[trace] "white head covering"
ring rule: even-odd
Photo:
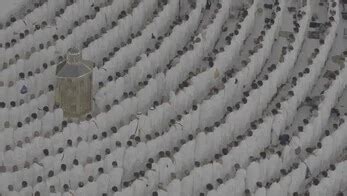
[[[282,196],[286,195],[279,184],[275,182],[276,183],[273,183],[267,192],[267,195],[270,196]]]
[[[133,189],[133,196],[139,196],[146,195],[147,191],[147,189],[145,181],[141,179],[137,180],[135,180],[132,185]]]
[[[169,194],[169,196],[180,196],[181,190],[181,183],[179,179],[175,179],[167,186],[167,190]]]
[[[28,186],[22,189],[21,188],[20,195],[23,196],[32,196],[33,190],[31,186],[29,184]]]
[[[163,185],[167,185],[170,182],[171,178],[171,174],[175,172],[175,167],[170,158],[164,157],[165,158],[161,158],[158,162],[159,170],[159,180]]]
[[[105,174],[101,174],[97,179],[96,181],[98,189],[98,192],[100,195],[104,193],[107,193],[108,191],[109,176]]]
[[[14,151],[10,150],[5,152],[4,153],[4,166],[6,166],[7,170],[7,171],[11,171],[12,170],[12,166],[15,165],[15,158]]]
[[[123,166],[124,170],[124,178],[125,180],[129,180],[133,175],[133,169],[136,167],[134,167],[137,160],[137,155],[136,157],[138,150],[137,152],[137,148],[130,146],[130,147],[126,149],[124,158],[124,162]]]
[[[83,196],[87,195],[86,190],[86,188],[84,187],[80,188],[77,188],[76,193],[75,191],[76,196]]]
[[[51,133],[53,129],[55,123],[54,122],[54,114],[52,112],[48,112],[43,116],[42,121],[42,132],[45,136],[46,133]]]
[[[18,107],[14,107],[10,109],[9,112],[9,120],[10,124],[12,127],[16,127],[18,122],[19,122],[19,109]]]
[[[38,192],[36,191],[40,192],[40,195],[48,195],[49,191],[49,189],[48,189],[49,187],[47,187],[45,182],[43,180],[43,182],[36,184],[33,188],[33,193]]]

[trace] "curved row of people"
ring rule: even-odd
[[[346,172],[347,170],[347,161],[343,161],[333,166],[332,166],[328,172],[321,172],[324,177],[321,181],[314,179],[312,183],[313,184],[309,189],[309,191],[310,195],[316,195],[318,196],[329,195],[344,196],[343,191],[345,191],[345,184],[347,184],[347,180],[346,182],[347,176]]]
[[[43,4],[47,0],[32,0],[28,1],[20,1],[16,2],[16,5],[8,6],[5,12],[2,12],[0,15],[0,23],[3,24],[7,24],[5,23],[9,22],[10,26],[13,20],[15,23],[15,21],[23,18],[28,14],[30,13],[36,8]],[[13,19],[11,20],[12,17],[16,19],[15,20]]]
[[[321,136],[322,129],[326,124],[327,119],[316,118],[314,120],[316,123],[319,119],[319,123],[323,125],[320,128],[316,126],[315,132],[317,132],[316,136],[313,134],[309,135],[310,138],[306,138],[301,137],[303,132],[301,130],[298,136],[293,136],[289,142],[289,135],[285,134],[280,136],[279,143],[285,146],[282,152],[282,157],[281,161],[277,163],[278,167],[271,168],[273,174],[266,177],[265,181],[261,181],[262,183],[271,181],[271,179],[275,179],[282,173],[286,174],[286,168],[288,168],[294,164],[296,169],[300,169],[295,172],[296,178],[295,182],[297,182],[297,179],[305,179],[305,174],[309,173],[311,175],[317,175],[318,170],[314,170],[313,168],[324,168],[324,164],[326,165],[337,158],[342,152],[345,146],[341,142],[337,142],[336,145],[332,144],[333,140],[331,139],[331,135],[338,134],[342,140],[345,136],[335,133],[331,134],[329,131],[325,131],[325,136],[322,141],[317,144],[318,148],[311,153],[311,148],[307,146],[315,146],[314,142],[318,140]],[[337,99],[336,96],[341,93],[341,88],[344,89],[345,85],[340,86],[342,82],[334,81],[334,83],[329,89],[326,94],[326,99],[328,103],[321,103],[319,108],[320,108],[331,109]],[[308,155],[312,154],[312,156],[308,157],[304,162],[309,169],[306,171],[304,167],[297,168],[298,164],[294,162],[299,158],[295,158],[302,152],[302,149],[306,149]],[[297,184],[292,183],[291,187],[295,190],[299,189],[301,182],[295,183]],[[314,155],[317,155],[317,152],[323,156],[324,160],[320,160]],[[311,127],[306,129],[306,135],[312,129],[313,125],[305,125]],[[330,149],[335,149],[336,153],[332,153]],[[291,194],[296,193],[292,189],[289,193]],[[343,130],[345,125],[338,129]],[[272,155],[272,158],[276,158],[275,155]],[[328,116],[331,114],[329,112]]]
[[[5,103],[4,102],[0,102],[0,117],[1,115],[0,124],[0,130],[1,132],[4,128],[5,123],[8,122],[10,127],[15,128],[19,122],[23,124],[23,125],[27,124],[27,120],[25,119],[30,118],[30,117],[33,113],[37,113],[45,107],[47,107],[49,111],[53,111],[54,107],[54,94],[53,87],[51,84],[49,87],[50,90],[45,94],[42,94],[39,98],[33,97],[32,96],[30,100],[27,104],[21,101],[19,102],[23,104],[18,105],[14,102],[9,103],[13,106],[9,109],[5,107]],[[40,121],[43,116],[38,116]]]
[[[341,94],[346,85],[342,78],[346,74],[346,70],[343,71],[336,80],[335,79],[329,89],[324,93],[324,100],[319,104],[318,108],[317,115],[312,117],[311,122],[307,122],[300,132],[299,131],[298,136],[294,136],[288,146],[286,146],[284,150],[284,154],[289,160],[296,154],[295,149],[299,148],[301,149],[305,149],[310,146],[312,146],[314,142],[318,140],[323,134],[323,129],[327,124],[330,113],[326,113],[325,111],[331,111],[334,106],[336,101]]]
[[[130,157],[131,157],[131,156],[130,155]]]
[[[292,90],[287,93],[291,94],[289,98],[280,105],[284,107],[280,110],[286,112],[281,112],[277,115],[276,115],[273,129],[274,129],[273,135],[274,141],[279,136],[286,126],[287,126],[292,122],[295,115],[296,109],[300,103],[304,100],[307,94],[314,84],[320,73],[325,63],[325,59],[326,59],[334,40],[338,23],[333,22],[329,32],[325,39],[324,44],[322,44],[318,50],[315,50],[314,54],[315,58],[311,62],[308,69],[307,67],[308,73],[306,71],[302,73]],[[334,16],[336,21],[340,20],[338,15]],[[305,72],[305,76],[303,75]]]
[[[54,71],[54,69],[50,67],[51,68],[47,68],[51,71]],[[43,95],[41,91],[39,91],[42,97],[44,94]],[[50,106],[53,102],[51,101],[49,102]],[[48,75],[52,75],[52,73],[48,73],[47,75],[50,76]],[[26,86],[29,87],[27,86],[31,86],[26,83],[25,87]],[[54,87],[52,87],[52,84],[49,89],[52,88],[54,89]],[[40,85],[35,85],[32,87],[38,86]],[[17,97],[23,97],[21,96],[14,96]],[[29,97],[27,94],[25,97]],[[11,102],[11,100],[7,100],[10,102]],[[53,77],[48,77],[51,78]],[[42,84],[41,82],[40,84]],[[14,118],[13,120],[15,120]],[[30,95],[31,97],[31,94]]]
[[[194,147],[190,146],[189,150],[190,149],[194,149]],[[182,124],[184,124],[183,127],[186,127],[184,123]],[[217,103],[217,101],[214,101],[214,103]],[[200,120],[195,120],[198,121]],[[241,111],[240,113],[242,113]],[[210,110],[210,112],[211,112],[211,111]],[[212,111],[212,113],[213,113],[213,112]],[[196,126],[196,128],[197,128],[197,127]],[[194,128],[193,127],[193,129],[194,129]],[[189,157],[189,156],[188,155],[188,157]]]
[[[125,67],[125,64],[117,64],[117,70],[122,68],[129,69],[128,74],[123,77],[117,78],[117,80],[107,83],[106,86],[99,90],[96,94],[96,105],[102,110],[106,104],[111,104],[114,99],[119,99],[123,96],[124,92],[134,91],[134,88],[148,76],[155,77],[156,72],[157,68],[162,66],[170,62],[175,56],[177,51],[185,46],[192,32],[197,27],[201,8],[200,10],[198,8],[189,15],[189,20],[178,26],[174,28],[171,34],[166,38],[164,38],[159,48],[152,53],[150,53],[148,57],[143,54],[141,60],[137,62],[135,66],[130,68]],[[106,74],[115,73],[111,71],[116,68],[106,68],[107,72],[102,70],[104,76],[100,75],[97,80],[105,80]],[[124,50],[120,50],[119,57],[117,54],[116,59],[121,56],[122,61],[128,58],[123,58],[124,52],[128,48],[124,48]],[[152,36],[148,30],[145,37],[138,37],[147,43],[148,41],[147,37]],[[137,45],[131,45],[132,47],[137,46]],[[179,37],[181,39],[173,39]],[[148,29],[154,29],[152,27]],[[112,89],[118,89],[115,91]],[[142,45],[145,47],[147,45]],[[184,31],[185,33],[181,32]]]
[[[187,78],[189,73],[197,68],[200,62],[200,58],[207,55],[208,52],[211,51],[211,48],[218,39],[219,36],[222,31],[222,26],[225,22],[229,16],[230,1],[221,1],[220,5],[222,5],[220,9],[216,15],[214,21],[196,37],[196,42],[194,45],[194,50],[188,52],[183,56],[180,59],[176,66],[166,72],[166,76],[167,80],[166,87],[168,89],[172,89],[177,86],[186,78]]]
[[[12,39],[20,39],[19,34],[24,32],[26,29],[30,33],[34,32],[34,31],[39,23],[40,24],[45,21],[48,23],[47,21],[51,21],[55,16],[55,12],[61,9],[63,9],[67,6],[65,0],[47,0],[47,1],[42,4],[43,5],[38,4],[37,7],[23,18],[18,20],[17,21],[15,17],[10,18],[13,22],[11,25],[10,21],[6,22],[6,25],[2,23],[2,27],[0,31],[0,37],[1,43],[5,46],[6,42],[10,43]]]
[[[53,51],[52,50],[52,52],[53,52]]]
[[[62,112],[60,109],[56,109],[53,113],[48,112],[48,108],[46,106],[38,113],[34,113],[29,117],[24,120],[25,124],[21,122],[17,122],[17,125],[15,129],[10,126],[9,122],[5,122],[5,129],[1,133],[2,138],[1,139],[2,143],[1,144],[1,153],[5,153],[10,150],[12,151],[16,150],[18,144],[29,143],[32,145],[36,145],[36,142],[31,142],[34,138],[39,136],[48,138],[47,137],[51,135],[52,129],[48,130],[52,126],[55,132],[59,131],[59,127],[61,127]],[[39,115],[44,116],[42,120],[48,120],[51,124],[47,122],[42,123],[41,120],[38,119]],[[29,155],[26,159],[30,162],[35,158]],[[54,141],[57,139],[54,137],[48,139]],[[10,169],[13,165],[5,165]],[[45,130],[47,131],[39,131],[41,130]],[[36,151],[32,153],[37,153]],[[50,146],[53,144],[49,144]]]
[[[15,83],[11,81],[9,83],[10,88],[2,82],[0,82],[0,101],[4,103],[4,108],[10,108],[18,106],[25,103],[30,103],[31,99],[39,98],[43,95],[52,90],[54,90],[54,86],[56,79],[51,75],[54,75],[56,66],[49,66],[46,64],[40,69],[36,69],[36,73],[34,77],[30,71],[29,78],[25,79],[22,73],[20,75],[22,79]]]
[[[60,50],[59,49],[61,45],[67,44],[67,42],[72,42],[72,38],[75,34],[79,34],[79,36],[86,35],[86,33],[82,33],[82,30],[89,33],[99,32],[99,29],[92,28],[89,24],[93,24],[95,28],[94,20],[88,20],[80,26],[75,29],[75,31],[65,39],[60,40],[58,36],[56,38],[55,36],[56,44],[57,45],[51,46],[46,49],[41,50],[32,54],[30,59],[24,60],[26,59],[21,59],[15,64],[6,69],[1,72],[2,77],[2,81],[6,87],[10,81],[14,82],[22,78],[18,77],[21,72],[25,79],[26,75],[27,77],[34,76],[37,69],[42,69],[51,65],[51,66],[56,64],[55,60],[59,55],[56,50],[62,54],[65,52]],[[130,2],[122,7],[120,6],[124,4],[123,1],[116,1],[113,6],[117,6],[116,10],[113,9],[115,14],[120,13],[123,8],[126,9],[130,6]],[[104,16],[107,9],[110,13],[110,9],[108,5],[108,7],[102,8],[100,12],[97,13],[95,20],[103,18],[103,22],[106,20]],[[82,27],[88,27],[89,31],[85,31],[87,29],[82,29]],[[62,61],[58,57],[57,62]],[[104,24],[105,22],[102,23],[98,20],[100,24]],[[87,39],[87,36],[84,38]],[[94,31],[90,30],[94,29]],[[90,40],[93,41],[94,39]]]
[[[255,194],[257,195],[260,194],[261,196],[261,192],[264,192],[264,189],[263,191],[264,187],[263,189],[259,189]],[[253,175],[257,173],[258,172],[251,171],[253,172],[249,172]],[[254,187],[256,184],[255,182],[257,181],[252,181],[254,182],[253,185]],[[343,148],[343,147],[344,146],[340,147],[340,150],[344,149]],[[263,171],[263,169],[259,169],[259,173],[261,171]],[[300,171],[298,173],[304,173],[306,172]],[[254,177],[250,178],[254,180]],[[278,191],[277,194],[275,194],[273,195],[278,195]],[[277,155],[274,155],[274,159],[275,157]],[[248,188],[248,193],[250,192]],[[267,194],[269,195],[273,194],[272,193],[271,194]],[[269,128],[268,132],[270,130]],[[213,193],[216,194],[216,192]],[[265,164],[266,165],[269,163]],[[317,168],[319,168],[318,166]],[[223,162],[224,164],[224,161]]]
[[[100,1],[92,6],[93,2],[85,1],[78,1],[65,8],[63,13],[60,15],[55,17],[53,22],[47,23],[45,20],[42,24],[38,24],[35,31],[31,33],[27,30],[22,31],[18,40],[14,39],[9,43],[4,43],[5,47],[0,49],[1,60],[1,64],[5,63],[4,64],[4,70],[10,66],[20,59],[29,59],[32,54],[46,48],[48,48],[56,43],[59,38],[59,35],[66,37],[68,34],[72,33],[72,29],[76,27],[85,22],[98,12],[99,12],[101,7],[108,5],[106,0],[104,1]]]
[[[143,89],[138,93],[142,96],[139,97],[145,101],[135,101],[138,99],[134,97],[126,99],[126,100],[121,102],[122,105],[126,104],[126,105],[130,106],[127,108],[129,108],[128,112],[122,112],[123,118],[125,120],[121,120],[123,121],[130,118],[131,114],[133,115],[138,111],[144,111],[143,107],[147,108],[148,110],[151,105],[152,105],[152,101],[150,100],[159,100],[161,95],[163,90],[163,86],[158,85],[159,83],[162,84],[161,80],[159,81],[158,81],[151,79],[145,89]],[[149,96],[148,95],[152,97],[154,98],[149,98],[145,96]],[[159,79],[164,77],[158,77]],[[158,92],[156,93],[150,93],[152,92]],[[115,112],[114,110],[112,113]],[[169,91],[166,89],[165,89],[165,90]],[[111,110],[112,112],[112,107]]]
[[[171,95],[170,100],[175,107],[177,111],[180,111],[180,104],[178,104],[184,100],[189,100],[188,103],[193,103],[195,99],[196,101],[200,102],[199,99],[204,97],[207,93],[205,89],[211,89],[214,85],[218,86],[220,82],[224,83],[223,89],[217,90],[217,94],[212,96],[209,100],[207,100],[201,104],[200,108],[204,111],[204,116],[202,121],[205,123],[210,123],[215,121],[222,114],[227,103],[233,103],[226,101],[227,97],[223,95],[230,85],[234,84],[234,77],[232,71],[232,69],[226,70],[227,66],[230,66],[230,63],[224,61],[222,65],[217,65],[214,67],[192,78],[191,85],[187,88],[185,90],[186,93],[183,92],[176,95]],[[224,51],[225,52],[218,53],[215,62],[221,62],[221,58],[223,58],[223,54],[230,52],[229,49],[233,49],[237,51],[237,45],[235,45],[235,48],[231,47]],[[244,38],[245,40],[245,35],[238,34],[233,39],[238,39],[241,43]],[[215,77],[215,73],[217,70],[219,74],[218,78]],[[240,94],[242,93],[234,91],[235,95]],[[252,11],[250,13],[249,17],[253,17]],[[223,66],[220,70],[217,66]],[[227,75],[227,77],[223,77],[223,73]],[[190,95],[193,91],[194,96]],[[254,9],[256,6],[249,9]],[[248,16],[244,21],[247,21]],[[216,111],[216,113],[211,111]],[[247,28],[247,25],[244,26]],[[216,105],[214,104],[219,103]]]
[[[307,176],[302,174],[316,174],[312,176],[315,176],[319,174],[320,170],[324,170],[324,168],[332,167],[336,167],[334,164],[341,153],[346,146],[343,140],[346,140],[347,133],[344,131],[346,128],[346,124],[342,124],[340,128],[330,135],[322,139],[322,145],[320,149],[316,149],[313,154],[309,155],[309,157],[304,160],[300,163],[296,165],[292,171],[285,176],[280,179],[278,183],[271,185],[269,189],[275,189],[282,195],[292,194],[296,192],[302,191],[301,186],[304,182]],[[289,183],[292,182],[293,186],[285,186],[285,184]],[[283,186],[277,186],[281,184]],[[326,189],[327,192],[330,189]]]
[[[129,15],[118,22],[118,26],[109,30],[108,32],[101,37],[90,44],[87,48],[82,51],[83,56],[88,60],[92,60],[94,62],[98,65],[101,64],[103,56],[109,52],[113,50],[113,48],[121,45],[121,43],[128,39],[130,34],[141,30],[158,17],[158,13],[162,11],[167,5],[162,6],[158,8],[158,2],[153,0],[148,1],[140,1],[139,5],[134,9],[131,15]],[[69,47],[65,47],[65,49],[71,48],[71,44]],[[96,47],[99,50],[95,50]]]
[[[44,76],[50,78],[54,78],[55,77],[51,77],[55,74],[56,61],[51,61],[49,64],[50,64],[52,68],[48,68],[48,64],[44,61],[48,60],[49,62],[49,58],[53,56],[57,56],[54,46],[50,46],[46,51],[45,49],[39,52],[33,54],[33,55],[30,62],[32,62],[36,67],[35,72],[33,71],[28,70],[28,75],[32,76],[30,80],[36,79],[36,75],[32,73],[40,73],[40,69],[47,69],[47,68],[51,71],[47,72],[42,72],[46,75]],[[2,72],[1,73],[5,76],[3,80],[3,88],[1,88],[5,91],[13,91],[14,95],[21,95],[21,92],[17,90],[19,89],[14,89],[13,85],[16,77],[21,74],[21,78],[25,81],[22,82],[27,84],[30,83],[29,79],[24,80],[25,76],[25,74],[21,71],[23,70],[17,71],[16,72],[16,68],[20,69],[26,67],[26,68],[30,68],[30,66],[26,64],[26,66],[11,66],[11,69],[8,69]],[[32,94],[31,90],[35,90],[36,88],[36,92],[39,92],[43,90],[42,87],[40,90],[40,85],[35,86],[35,85],[30,89],[28,89],[28,86],[23,86],[19,88],[24,88],[28,91],[30,91],[30,93],[25,93],[26,95],[27,96]],[[43,68],[38,67],[38,65],[36,61],[41,61],[42,65]],[[5,97],[9,93],[4,92],[0,92],[5,95],[4,99],[10,99],[10,97]],[[20,60],[21,64],[19,65],[23,65],[29,62]],[[11,83],[10,87],[5,87],[10,83]],[[14,99],[13,94],[9,94],[10,95],[9,96],[13,95],[11,99]],[[41,58],[42,56],[43,54],[46,58]],[[6,100],[8,101],[12,101],[14,100]],[[59,42],[61,40],[58,40],[58,44]],[[41,81],[38,77],[39,81]],[[49,55],[47,53],[48,51]],[[37,93],[36,96],[38,96]],[[8,74],[11,73],[13,74]]]
[[[183,123],[182,122],[182,126],[184,127],[187,127],[185,125],[187,124]],[[190,146],[189,145],[190,148],[188,149],[194,149],[194,147]],[[218,101],[213,102],[216,103],[218,103]],[[200,120],[196,120],[194,121],[198,121]],[[199,110],[199,109],[198,108],[198,110]],[[212,111],[212,113],[213,113],[213,112]],[[186,122],[187,122],[187,121],[186,120]],[[200,123],[200,122],[199,121],[199,123]],[[197,128],[197,127],[196,126],[196,128]],[[185,128],[185,129],[186,129],[187,128]],[[193,129],[194,131],[194,128]],[[189,130],[189,129],[188,128],[188,130]],[[189,156],[188,155],[188,157],[189,157]]]
[[[69,35],[65,40],[65,36],[62,36],[60,40],[59,37],[56,37],[57,44],[46,49],[44,49],[34,53],[28,60],[24,60],[24,63],[28,63],[25,67],[27,70],[23,73],[27,73],[29,71],[33,72],[42,65],[48,64],[52,65],[56,64],[55,58],[59,57],[57,60],[58,62],[61,61],[62,56],[57,56],[63,54],[65,50],[61,49],[61,47],[67,44],[71,45],[71,43],[78,33],[79,36],[86,35],[87,32],[92,33],[99,32],[99,28],[94,28],[96,24],[94,20],[89,20],[85,23],[75,29],[72,33],[72,35]],[[130,5],[130,0],[128,4],[122,1],[118,1],[112,5],[117,7],[118,12],[113,12],[114,9],[110,9],[110,6],[101,9],[101,11],[97,13],[95,20],[99,19],[100,24],[98,25],[104,24],[107,26],[105,23],[106,19],[104,16],[106,11],[114,13],[120,13],[123,7],[120,6],[124,4],[124,9],[127,9]],[[12,71],[14,74],[7,76],[4,73],[4,83],[8,83],[8,80],[12,80],[15,81],[15,78],[19,78],[18,74],[22,71],[17,71],[18,69],[21,70],[21,66],[17,68],[17,63],[9,68],[16,68]],[[87,27],[88,23],[94,25],[94,27],[88,25],[89,30],[78,28],[81,27]],[[79,45],[83,43],[72,42]],[[90,42],[94,41],[94,36],[93,34],[93,39],[90,40]],[[125,11],[122,15],[126,15]],[[100,20],[101,17],[104,20]],[[101,33],[107,33],[102,31]],[[88,38],[85,36],[85,40]],[[114,21],[109,21],[110,23]],[[91,29],[94,29],[92,32]],[[110,26],[112,25],[107,25]]]
[[[211,148],[216,150],[211,143],[206,141],[215,134],[224,136],[220,140],[221,146],[227,146],[217,150],[217,160],[207,161],[193,155],[193,167],[195,167],[188,176],[186,176],[181,179],[181,183],[186,184],[180,187],[181,192],[180,195],[198,195],[202,194],[207,195],[214,193],[216,194],[227,191],[236,195],[243,194],[245,188],[254,186],[254,181],[258,176],[255,177],[253,168],[254,166],[249,167],[253,169],[242,170],[247,165],[249,165],[251,161],[261,153],[264,154],[261,150],[267,147],[269,143],[270,135],[271,117],[264,120],[262,118],[257,126],[257,123],[252,123],[253,127],[244,135],[237,136],[235,140],[231,142],[232,138],[227,132],[229,128],[226,126],[221,126],[221,128],[216,128],[214,131],[203,137],[203,133],[199,133],[200,136],[197,136],[195,143],[212,145],[210,146],[201,146],[199,149],[197,146],[195,151],[202,152],[202,149],[207,149]],[[238,184],[243,186],[235,187],[223,186],[224,188],[218,186],[223,183],[225,185],[230,183],[234,180],[230,177],[237,175],[240,170],[246,171],[244,172],[243,180],[239,179]],[[209,175],[201,178],[202,173],[209,173]],[[197,178],[201,179],[198,181],[190,181]],[[266,176],[265,167],[262,174]],[[224,133],[216,134],[219,131]],[[217,191],[212,190],[218,187]],[[222,179],[227,179],[224,183]],[[231,138],[223,138],[225,137],[229,137]],[[217,165],[219,167],[213,167]]]
[[[253,172],[249,172],[253,174],[255,173]],[[299,173],[304,173],[302,171]],[[344,148],[339,148],[342,149]],[[268,130],[269,132],[269,129]],[[223,162],[224,164],[224,161]],[[252,179],[253,179],[253,178],[252,177]],[[254,185],[255,185],[255,184],[254,183]],[[270,195],[271,195],[271,194],[270,193]],[[275,195],[276,195],[276,194],[275,193]]]
[[[152,62],[154,58],[154,56],[159,59],[166,58],[168,59],[164,62],[157,59],[159,65],[169,63],[169,62],[180,48],[188,41],[189,35],[191,35],[193,31],[196,27],[199,21],[201,13],[201,8],[197,7],[197,8],[190,12],[185,19],[183,19],[182,23],[173,27],[171,33],[167,36],[163,38],[160,45],[158,49],[153,52],[149,54],[146,52],[149,61]],[[108,75],[120,72],[125,69],[129,69],[128,64],[140,63],[145,61],[144,57],[145,58],[144,54],[138,58],[142,58],[139,61],[129,57],[139,54],[144,53],[148,44],[152,40],[148,36],[152,36],[148,30],[151,28],[147,27],[142,36],[137,38],[133,40],[131,44],[126,47],[121,48],[117,54],[100,69],[94,71],[94,75],[96,76],[94,81],[95,85],[101,82],[105,83]],[[113,84],[108,83],[105,87]],[[159,35],[158,32],[154,34]]]
[[[289,167],[287,166],[291,165],[294,160],[293,158],[295,157],[298,152],[296,151],[299,149],[306,149],[304,148],[308,146],[306,145],[312,145],[312,142],[308,143],[303,146],[301,146],[305,144],[301,144],[299,143],[304,143],[303,140],[300,142],[299,137],[294,136],[291,141],[289,145],[285,146],[285,147],[282,153],[284,158],[283,157],[283,162],[284,168]],[[336,101],[336,96],[340,93],[341,93],[341,87],[343,90],[344,86],[340,87],[337,87],[341,84],[340,82],[336,82],[335,88],[333,87],[328,90],[329,92],[332,91],[334,92],[329,96],[329,93],[326,94],[328,97],[327,96],[328,103],[323,103],[319,106],[325,108],[327,107],[331,109],[334,103],[330,103]],[[316,127],[315,125],[317,131],[321,129],[320,127],[326,123],[327,119],[322,121],[321,122],[322,118],[316,118],[314,121],[316,125]],[[307,141],[312,141],[310,138],[314,138],[310,137],[314,135],[310,134],[306,133],[307,137],[303,137],[306,135],[302,133],[298,134],[303,136],[301,137],[307,138]],[[273,137],[274,143],[279,143],[280,141],[275,139],[275,137]],[[312,133],[312,126],[310,126],[311,128],[306,132],[310,132]],[[318,136],[322,135],[318,133],[317,137],[315,137],[316,139],[314,141],[318,140]],[[317,114],[321,117],[323,115]],[[275,121],[277,121],[276,117],[275,115]],[[337,90],[340,89],[340,92]],[[279,171],[276,172],[279,173]],[[330,115],[329,113],[328,116]]]

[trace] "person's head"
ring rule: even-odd
[[[62,171],[66,171],[66,167],[67,168],[65,164],[61,164],[61,169]]]
[[[263,186],[262,183],[263,182],[258,181],[256,184],[258,188],[261,188]]]
[[[338,196],[344,196],[344,193],[340,191],[335,195]]]
[[[213,190],[213,185],[210,183],[209,182],[206,186],[206,189],[210,191]]]
[[[41,183],[43,180],[42,176],[38,176],[37,179],[37,183]]]
[[[83,182],[79,182],[78,184],[79,188],[80,188],[84,187],[84,183]]]
[[[117,186],[113,186],[112,189],[113,192],[117,192],[118,191],[118,187]]]
[[[18,171],[18,166],[17,165],[13,165],[12,169],[14,173],[15,172]]]
[[[220,178],[219,178],[216,180],[218,184],[223,184],[223,180]]]
[[[316,178],[315,177],[312,181],[315,186],[317,186],[319,184],[319,180]]]
[[[73,165],[78,165],[79,163],[80,162],[76,159],[73,160]]]
[[[44,148],[43,153],[45,156],[49,156],[49,152],[48,149],[45,149]]]
[[[68,184],[64,184],[63,186],[64,192],[68,192],[69,190],[69,185]]]
[[[52,184],[49,188],[50,193],[55,193],[56,192],[54,184],[53,186]]]
[[[116,132],[117,134],[117,128],[115,127],[111,127],[111,132],[115,134]]]
[[[44,106],[43,109],[43,111],[48,112],[49,112],[49,107],[48,106]]]
[[[48,177],[53,177],[54,175],[54,171],[52,170],[51,169],[48,173]]]
[[[98,167],[98,172],[99,174],[103,174],[104,172],[104,170],[101,166],[99,169]]]
[[[22,188],[28,187],[26,186],[28,185],[27,181],[22,181]]]
[[[8,189],[11,193],[14,189],[14,186],[11,184],[9,186],[8,184]]]
[[[118,165],[117,161],[113,161],[112,164],[112,166],[115,167],[113,168],[118,167]]]
[[[332,164],[328,167],[330,167],[330,170],[335,171],[336,167],[334,164]]]
[[[123,181],[123,186],[125,187],[129,187],[129,182],[125,181],[124,183]]]

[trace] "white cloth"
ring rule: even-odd
[[[81,165],[76,165],[78,166],[74,166],[71,171],[72,174],[70,178],[71,178],[70,187],[73,189],[77,189],[79,181],[80,182],[84,182],[87,177],[84,173],[83,168]]]
[[[0,130],[1,132],[4,128],[4,123],[9,120],[8,117],[9,119],[8,112],[9,112],[7,108],[0,108]]]
[[[169,194],[169,196],[180,196],[181,190],[181,184],[179,179],[175,179],[167,186],[167,190]]]
[[[33,190],[31,186],[28,186],[28,187],[21,189],[20,194],[22,196],[32,196]]]
[[[326,192],[321,188],[323,187],[319,186],[312,185],[312,188],[311,186],[309,190],[310,194],[310,195],[321,196],[325,196],[326,194]]]
[[[42,121],[42,132],[44,135],[48,133],[52,133],[53,127],[55,123],[54,122],[54,114],[50,112],[48,112],[43,116]]]
[[[193,195],[192,188],[193,178],[194,177],[190,175],[185,177],[184,177],[181,182],[181,194],[179,195],[184,196],[189,196]]]
[[[266,179],[267,181],[274,177],[275,173],[280,170],[281,166],[281,161],[280,157],[276,154],[274,155],[272,155],[269,159],[266,170]]]
[[[76,196],[83,196],[87,195],[86,190],[86,188],[84,187],[80,188],[78,188],[75,193],[76,193]]]
[[[266,196],[266,190],[263,186],[262,188],[257,189],[255,193],[255,196]]]
[[[275,182],[276,183],[273,183],[267,192],[267,196],[282,196],[286,195],[279,184]]]
[[[298,191],[301,185],[301,181],[302,183],[305,179],[306,173],[306,165],[304,164],[300,164],[298,168],[295,170],[293,170],[291,175],[292,177],[291,183],[288,189],[290,189],[287,191],[291,194],[292,194],[297,191]]]
[[[109,174],[109,187],[111,187],[115,186],[119,189],[118,190],[121,188],[121,184],[123,175],[123,169],[121,168],[114,168]]]
[[[243,194],[243,193],[246,188],[246,174],[247,176],[246,170],[242,169],[241,169],[237,171],[235,180],[236,184],[237,191],[236,189],[235,193],[237,193],[234,195],[239,195]]]
[[[4,167],[5,165],[8,171],[10,171],[11,170],[13,165],[15,165],[15,156],[13,151],[11,150],[4,152]]]
[[[133,189],[133,196],[141,196],[146,195],[146,185],[144,181],[140,179],[141,180],[135,180],[132,185]]]
[[[18,122],[19,122],[19,112],[20,112],[18,108],[19,107],[14,107],[10,109],[9,112],[9,120],[10,124],[12,127],[16,127]]]
[[[175,168],[173,163],[172,162],[170,158],[164,157],[165,158],[161,158],[158,162],[159,170],[159,180],[163,185],[167,185],[169,182],[171,178],[171,173],[173,173],[175,172]]]
[[[40,192],[40,195],[48,195],[49,192],[48,187],[47,187],[45,182],[43,182],[36,184],[33,188],[33,193],[37,192],[36,191]]]
[[[23,167],[26,160],[26,149],[18,147],[19,148],[15,148],[14,153],[14,157],[15,163],[18,167],[19,168]]]
[[[106,193],[108,192],[108,188],[109,176],[105,174],[101,174],[97,179],[96,181],[98,190],[99,195],[100,194]]]

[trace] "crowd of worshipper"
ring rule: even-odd
[[[285,0],[253,0],[247,1],[213,0],[144,0],[38,0],[25,6],[25,13],[17,13],[0,22],[0,195],[43,196],[96,196],[118,195],[123,196],[192,196],[253,195],[260,196],[315,195],[346,195],[347,173],[347,161],[340,156],[346,153],[347,136],[345,120],[346,116],[336,104],[346,85],[347,70],[343,67],[335,70],[327,70],[319,77],[334,41],[340,19],[340,5],[338,0],[330,0],[325,3],[327,20],[318,43],[307,56],[307,61],[295,76],[291,72],[305,39],[305,32],[309,22],[317,19],[312,17],[317,1],[308,1],[307,5],[293,12],[288,12],[289,3]],[[65,118],[63,109],[55,103],[56,65],[64,60],[64,53],[73,46],[80,48],[84,57],[96,63],[93,72],[94,111],[77,123]],[[290,35],[284,39],[278,35],[285,19],[291,21]],[[318,95],[309,95],[316,81],[325,79]],[[300,108],[309,107],[309,112],[303,118],[297,119]],[[278,53],[271,53],[274,43],[280,45]],[[271,56],[279,62],[269,62]],[[274,101],[273,96],[280,97]],[[295,126],[295,130],[288,129]]]

